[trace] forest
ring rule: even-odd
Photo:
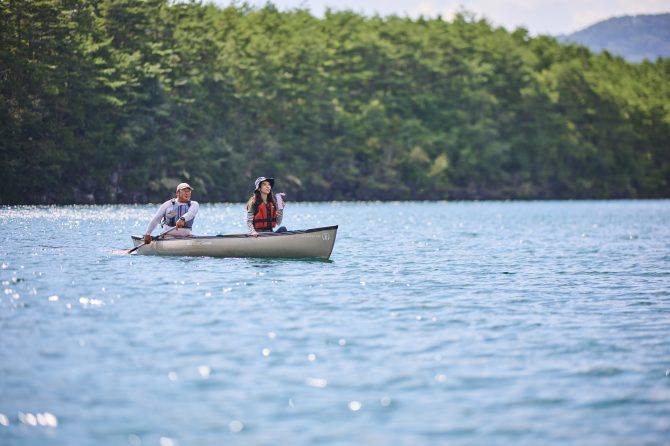
[[[275,176],[278,188],[292,201],[356,200],[438,200],[670,198],[670,58],[634,64],[605,52],[596,54],[579,45],[560,42],[549,36],[532,36],[523,28],[509,31],[464,11],[448,21],[443,18],[368,17],[347,11],[330,11],[318,19],[306,9],[280,11],[270,3],[260,9],[237,3],[224,7],[201,3],[160,0],[0,0],[0,204],[142,203],[163,201],[173,195],[176,184],[185,180],[195,188],[194,199],[203,202],[241,202],[250,196],[256,176]]]

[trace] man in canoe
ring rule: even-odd
[[[283,211],[284,205],[283,196],[286,194],[280,193],[274,196],[272,190],[274,183],[274,178],[260,177],[256,179],[254,184],[255,188],[254,193],[247,202],[247,225],[250,235],[257,236],[259,232],[272,232],[274,227],[281,224],[283,217]],[[280,227],[276,232],[282,232],[286,231],[286,227]]]
[[[198,201],[191,201],[191,193],[193,189],[188,183],[181,183],[177,186],[176,193],[176,197],[162,204],[150,222],[144,234],[144,242],[147,244],[151,243],[152,238],[151,233],[159,223],[163,226],[172,227],[176,227],[165,236],[180,237],[190,237],[194,220],[198,212],[199,206]]]

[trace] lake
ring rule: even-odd
[[[141,234],[158,205],[0,207],[0,444],[5,445],[340,445],[643,445],[667,445],[670,435],[670,200],[633,201],[288,203],[283,224],[290,229],[340,225],[331,261],[159,257],[111,254],[114,249],[131,248],[130,234]],[[194,228],[198,236],[244,232],[244,204],[202,204]]]

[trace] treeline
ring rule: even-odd
[[[241,5],[226,7],[155,0],[1,0],[0,15],[0,203],[100,203],[160,201],[170,195],[178,181],[190,181],[199,201],[242,201],[250,195],[254,177],[273,175],[291,200],[372,199],[460,199],[670,197],[670,59],[660,59],[653,63],[631,64],[608,54],[595,55],[582,46],[562,44],[549,37],[530,37],[524,29],[509,32],[464,13],[451,20],[361,16],[351,12],[331,12],[318,19],[305,10],[282,12],[270,5],[258,10]]]

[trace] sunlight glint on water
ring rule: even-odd
[[[0,215],[0,444],[42,445],[94,444],[98,445],[339,444],[463,445],[668,444],[670,407],[670,201],[591,201],[587,202],[288,203],[284,223],[290,229],[340,225],[331,262],[128,256],[111,255],[113,250],[131,247],[129,235],[142,233],[156,206],[2,207]],[[212,235],[244,232],[243,204],[203,204],[196,223],[196,234]]]

